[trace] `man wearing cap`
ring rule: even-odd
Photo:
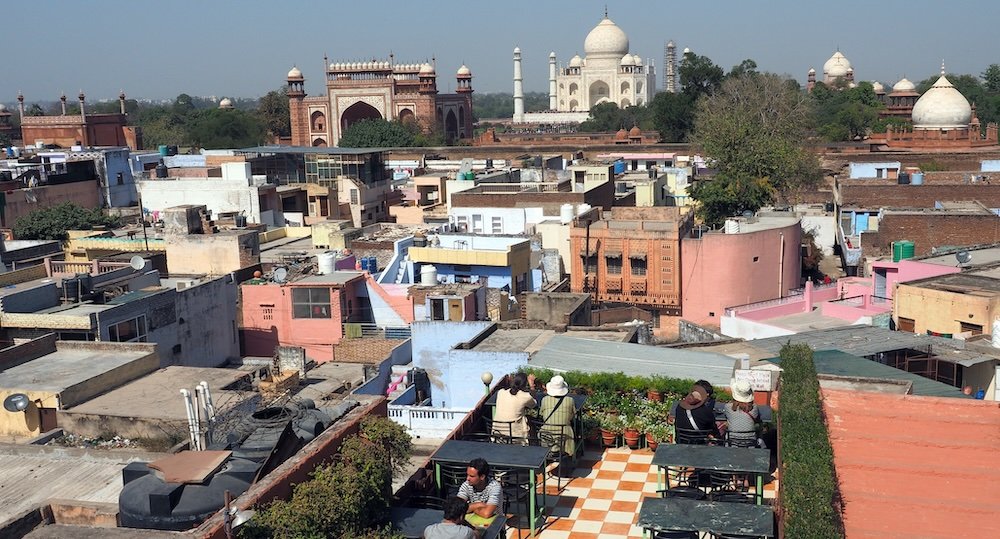
[[[558,448],[558,438],[562,437],[562,446],[559,450],[568,455],[574,455],[575,449],[574,432],[572,426],[575,414],[575,405],[573,399],[568,396],[569,388],[562,376],[556,375],[545,385],[546,395],[541,399],[538,416],[543,421],[540,430],[540,436],[543,440],[555,442],[552,447],[554,449]]]
[[[675,411],[675,428],[690,430],[710,431],[716,438],[720,437],[715,419],[714,410],[706,405],[710,393],[702,386],[696,383],[687,395],[679,402],[679,406]]]

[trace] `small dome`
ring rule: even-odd
[[[222,109],[228,109],[233,108],[233,104],[231,100],[228,98],[223,98],[219,103],[219,108]]]
[[[420,68],[419,73],[421,75],[432,75],[436,73],[432,65],[428,63],[424,63]]]
[[[463,64],[457,71],[457,75],[462,76],[471,76],[471,71],[467,66]]]
[[[642,58],[638,55],[633,55],[634,61],[636,66],[642,66],[643,64]]]
[[[570,61],[569,66],[572,67],[582,67],[583,63],[582,58],[578,55],[574,55]]]
[[[626,140],[628,136],[628,132],[623,128],[616,132],[615,136],[615,140]]]
[[[810,68],[808,72],[810,74],[815,74],[816,72],[815,68]]]
[[[942,75],[935,84],[918,99],[912,110],[912,119],[914,128],[929,129],[951,129],[968,127],[972,116],[972,109],[967,99]]]
[[[851,71],[851,65],[847,58],[838,50],[833,55],[824,65],[823,71],[825,75],[831,78],[844,77]]]
[[[873,81],[872,83],[873,89],[877,94],[880,93],[885,93],[885,91],[884,87],[881,83],[877,81]]]
[[[293,66],[293,68],[288,72],[287,77],[288,79],[302,78],[302,73],[297,67]]]
[[[686,55],[687,54],[692,52],[690,48],[685,47],[682,52],[682,53]]]
[[[620,64],[622,66],[635,66],[635,61],[633,56],[629,54],[625,54],[621,59]]]
[[[516,46],[513,51],[514,54],[519,54],[521,53],[521,49],[520,48]]]
[[[553,59],[556,58],[556,54],[553,50],[553,52],[550,52],[549,58]]]
[[[892,92],[916,91],[916,86],[910,81],[904,77],[904,78],[897,82],[892,88]]]
[[[633,138],[636,137],[641,137],[642,133],[640,129],[638,126],[634,126],[628,131],[628,136]]]
[[[7,106],[1,103],[0,104],[0,113],[5,112],[8,110]]]
[[[606,17],[586,36],[584,47],[586,56],[619,58],[629,52],[629,41],[627,35],[612,21]]]

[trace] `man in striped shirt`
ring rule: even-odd
[[[476,527],[487,527],[491,524],[498,512],[501,502],[502,489],[500,483],[490,477],[490,466],[483,458],[475,458],[469,464],[467,470],[467,480],[460,486],[457,496],[469,502],[469,512],[466,516],[466,521]]]

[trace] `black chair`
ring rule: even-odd
[[[680,531],[654,531],[651,536],[652,539],[698,539],[698,532]]]
[[[757,441],[758,436],[756,431],[727,431],[725,437],[725,445],[733,447],[750,448],[755,448],[758,446]]]
[[[710,437],[714,434],[712,430],[684,429],[686,428],[675,427],[675,443],[681,444],[704,445],[710,445],[714,444],[714,440]]]
[[[522,516],[533,518],[530,513],[530,475],[531,471],[523,470],[498,470],[495,477],[501,486],[503,497],[503,512],[519,517],[516,528],[520,539],[522,532],[523,524],[520,520]],[[513,519],[507,521],[508,527],[513,526]],[[524,508],[522,513],[519,509],[522,504]]]
[[[709,539],[760,539],[761,536],[757,535],[726,534],[722,533],[714,532],[709,532]]]
[[[753,504],[755,501],[753,497],[746,492],[721,490],[719,491],[714,491],[708,495],[709,501],[715,502],[730,503]]]
[[[562,475],[565,470],[564,465],[569,462],[575,463],[575,455],[570,455],[564,451],[567,441],[571,440],[571,428],[565,425],[540,425],[537,431],[538,445],[549,448],[549,452],[546,458],[546,470],[552,463],[556,464],[555,468],[548,472],[548,477],[556,476],[557,480],[557,489],[561,490],[561,483]]]
[[[489,417],[484,417],[484,422],[486,426],[486,432],[490,437],[490,441],[494,443],[507,444],[527,444],[527,439],[523,437],[514,435],[514,426],[520,424],[515,421],[501,421],[495,420]]]
[[[430,509],[443,510],[445,501],[444,499],[432,496],[410,496],[405,502],[405,507],[425,509]]]
[[[467,480],[467,467],[463,465],[447,464],[440,464],[441,489],[439,493],[441,498],[447,498],[451,496],[457,495],[458,488]]]
[[[656,491],[663,497],[672,497],[702,500],[706,498],[706,494],[699,487],[699,472],[693,468],[674,466],[668,466],[665,471],[667,488]]]

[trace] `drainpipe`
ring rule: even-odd
[[[185,401],[186,413],[188,421],[189,432],[189,436],[192,450],[197,450],[197,429],[195,421],[194,411],[190,391],[186,389],[181,389],[180,392]]]
[[[784,236],[783,232],[779,234],[779,268],[778,283],[779,287],[778,294],[778,298],[784,297],[783,273],[784,261]]]

